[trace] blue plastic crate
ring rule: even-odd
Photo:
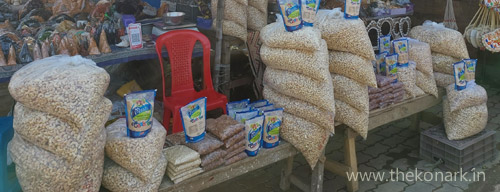
[[[13,126],[13,117],[0,117],[0,192],[17,192],[22,190],[18,182],[15,172],[15,164],[13,163],[7,166],[7,147],[8,143],[12,138],[14,133]]]

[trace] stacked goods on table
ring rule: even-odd
[[[8,149],[13,161],[16,165],[16,173],[23,191],[98,191],[101,184],[104,159],[104,149],[106,138],[105,123],[108,119],[112,106],[111,102],[103,96],[111,79],[104,69],[97,67],[93,61],[77,56],[54,56],[28,64],[13,75],[9,85],[9,92],[17,102],[14,112],[14,122],[13,126],[15,130],[14,138],[9,144]]]
[[[469,58],[469,56],[465,42],[461,33],[453,29],[445,28],[442,24],[438,24],[426,21],[423,25],[412,28],[409,35],[410,37],[429,44],[432,53],[432,57],[434,76],[437,86],[442,87],[446,87],[454,82],[452,64],[463,59]]]
[[[475,83],[475,70],[476,60],[472,59],[468,59],[455,64],[453,66],[455,73],[454,75],[455,83],[451,84],[446,87],[447,96],[443,102],[443,111],[445,128],[448,139],[453,140],[463,139],[474,135],[480,132],[485,128],[488,119],[487,98],[487,94],[485,89]]]
[[[335,109],[335,120],[343,123],[350,127],[358,133],[364,138],[367,138],[368,126],[369,104],[368,86],[377,88],[377,84],[371,61],[375,59],[374,52],[363,22],[359,19],[344,19],[343,14],[338,8],[333,10],[319,10],[317,17],[317,28],[320,29],[322,38],[326,41],[329,52],[329,71],[331,75],[334,87]]]
[[[221,149],[216,151],[214,155],[208,156],[203,156],[207,169],[211,169],[220,165],[228,165],[234,163],[243,159],[247,157],[247,154],[245,152],[245,136],[244,125],[239,123],[232,118],[226,115],[223,115],[216,119],[207,119],[207,129],[209,133],[214,135],[218,139],[223,142]],[[211,159],[218,159],[220,161],[213,160],[210,162]],[[216,155],[221,157],[217,158]]]
[[[415,62],[411,61],[406,67],[399,67],[398,65],[397,77],[398,75],[398,82],[402,82],[406,93],[405,95],[405,99],[411,99],[425,94],[425,93],[421,88],[416,85],[417,78],[416,73],[416,66]]]
[[[416,66],[416,86],[426,93],[438,97],[438,91],[433,73],[433,61],[429,44],[413,39],[409,39],[409,60],[415,62]]]
[[[253,30],[260,31],[263,27],[267,25],[267,18],[268,0],[248,0],[247,13],[247,25],[248,29]]]
[[[167,170],[167,174],[172,181],[176,184],[199,174],[203,172],[200,166],[201,163],[200,154],[186,146],[182,145],[175,145],[164,150],[165,155],[167,158],[168,163]]]
[[[167,161],[163,152],[163,145],[165,140],[166,132],[160,122],[153,118],[151,130],[146,136],[139,138],[132,138],[127,135],[127,123],[125,118],[121,118],[106,127],[107,137],[105,149],[107,159],[105,160],[102,186],[111,191],[154,191],[158,189],[161,182],[167,166]]]
[[[368,90],[369,94],[370,106],[370,110],[372,110],[380,108],[384,108],[392,104],[398,103],[404,100],[405,93],[406,93],[403,87],[403,83],[399,82],[395,83],[391,83],[392,79],[388,77],[380,75],[376,75],[378,88],[369,87]]]
[[[224,0],[224,9],[223,7],[224,13],[223,12],[224,18],[222,22],[222,29],[223,34],[236,37],[244,41],[248,40],[247,39],[247,8],[249,4],[248,0]],[[216,28],[217,18],[217,5],[219,0],[211,0],[211,7],[213,22],[213,28]],[[252,19],[252,21],[259,22],[263,22],[259,21]]]
[[[263,77],[264,85],[263,96],[275,105],[284,108],[283,123],[279,133],[281,137],[289,142],[303,154],[310,166],[314,168],[328,140],[329,134],[334,132],[335,105],[332,79],[328,70],[328,55],[326,42],[321,39],[321,33],[317,28],[305,27],[292,33],[286,31],[282,22],[279,18],[277,22],[267,25],[261,30],[260,37],[263,43],[260,54],[263,61],[267,67]]]

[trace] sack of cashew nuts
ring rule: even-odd
[[[109,82],[109,76],[105,70],[96,66],[95,62],[78,56],[55,56],[33,62],[25,66],[14,74],[9,85],[9,91],[13,98],[17,101],[14,120],[15,138],[9,143],[8,150],[16,166],[16,173],[23,191],[98,191],[101,183],[106,135],[104,125],[109,116],[112,106],[111,102],[103,96]]]

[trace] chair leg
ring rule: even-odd
[[[227,114],[227,109],[225,104],[223,105],[222,106],[223,114]]]
[[[183,131],[183,127],[181,118],[182,118],[178,109],[176,109],[174,113],[173,111],[173,122],[172,133],[176,133],[181,132]]]
[[[164,127],[167,132],[167,134],[170,134],[172,131],[171,130],[169,131],[170,120],[171,116],[171,111],[166,108],[164,108],[163,124]]]

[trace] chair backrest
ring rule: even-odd
[[[162,54],[162,48],[166,46],[170,62],[172,83],[171,92],[171,96],[194,92],[191,64],[193,51],[195,43],[199,41],[203,48],[203,75],[204,85],[203,89],[213,89],[210,68],[210,42],[208,38],[200,32],[192,30],[175,30],[173,31],[167,32],[158,37],[156,41],[156,51],[158,55],[161,66],[162,74],[163,95],[165,96],[165,80],[164,67]]]

